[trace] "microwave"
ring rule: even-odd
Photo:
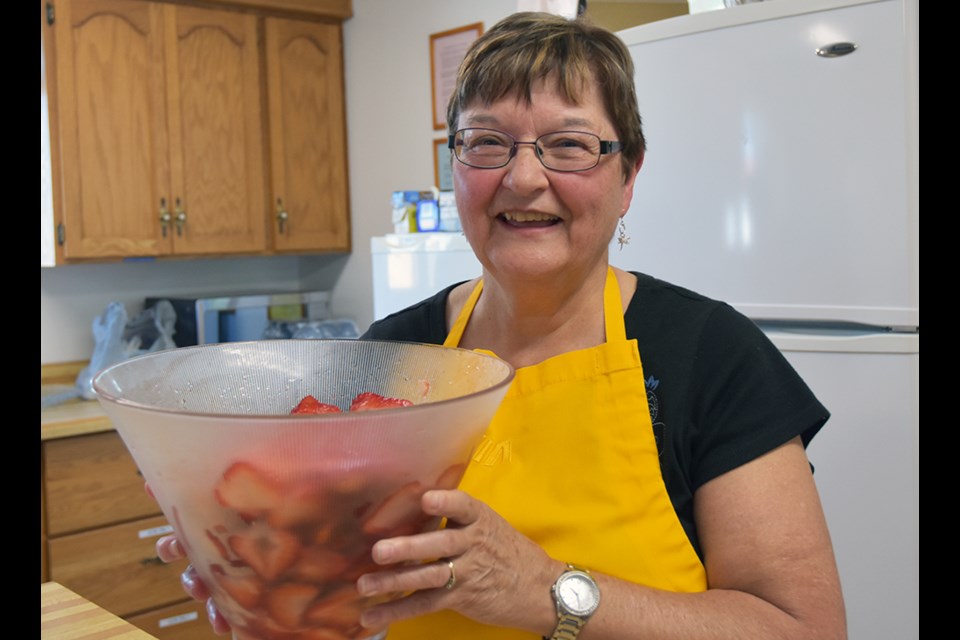
[[[328,320],[330,316],[330,294],[324,290],[310,292],[258,294],[203,297],[148,297],[145,301],[145,308],[151,307],[161,300],[169,300],[176,313],[174,342],[179,347],[216,343],[255,340],[276,336],[282,326],[293,324]]]

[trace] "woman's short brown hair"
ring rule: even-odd
[[[577,103],[586,83],[595,82],[622,144],[621,158],[624,175],[628,175],[646,150],[634,85],[634,68],[628,49],[616,35],[591,23],[585,18],[570,19],[546,13],[520,12],[501,20],[472,44],[459,69],[455,89],[447,107],[448,132],[455,133],[461,111],[476,101],[488,105],[511,94],[530,103],[532,85],[541,80],[555,80],[559,90],[571,103]]]

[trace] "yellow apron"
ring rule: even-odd
[[[542,546],[551,557],[648,586],[679,592],[705,591],[707,575],[674,510],[662,478],[645,389],[644,378],[636,340],[626,340],[619,287],[613,269],[609,269],[604,290],[605,344],[556,356],[536,365],[518,369],[513,383],[468,468],[460,488],[488,504],[516,528]],[[482,639],[498,640],[539,638],[533,634],[481,625],[451,611],[444,611],[390,626],[387,640]],[[457,346],[483,287],[477,284],[444,344]],[[544,585],[544,598],[549,597],[549,585]]]

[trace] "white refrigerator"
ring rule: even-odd
[[[760,324],[831,412],[831,418],[809,447],[841,574],[851,640],[902,640],[919,637],[919,316],[918,3],[914,1],[770,0],[643,25],[619,33],[631,51],[648,150],[625,221],[630,242],[621,252],[614,241],[610,257],[615,266],[642,271],[732,304]]]

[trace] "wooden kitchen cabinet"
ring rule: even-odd
[[[164,4],[168,119],[170,136],[172,231],[173,251],[179,254],[241,253],[262,251],[265,247],[263,136],[260,97],[260,73],[257,18],[253,15]]]
[[[52,537],[160,514],[159,506],[144,490],[144,480],[118,434],[111,431],[74,438],[66,438],[48,441],[43,444],[44,482],[47,504],[47,534]]]
[[[109,430],[100,432],[41,441],[41,582],[52,580],[163,640],[211,640],[215,637],[203,611],[203,605],[189,599],[180,586],[179,575],[186,566],[186,560],[166,565],[156,557],[155,544],[158,537],[172,531],[156,503],[145,492],[143,479],[118,434]]]
[[[235,3],[193,3],[140,0],[42,0],[50,99],[52,154],[58,261],[107,260],[130,257],[189,256],[349,250],[349,228],[340,18],[325,23],[303,14],[309,5],[246,0]],[[318,3],[312,11],[349,12],[349,2]],[[272,15],[278,8],[298,11],[296,19]]]
[[[65,241],[61,244],[65,258],[89,258],[113,256],[159,255],[170,251],[170,238],[163,235],[159,223],[159,202],[169,198],[169,154],[165,104],[162,5],[112,0],[57,0],[47,12],[46,40],[53,43],[56,84],[50,99],[57,120],[51,123],[52,135],[60,140],[61,163],[54,167],[54,183],[59,172],[63,195],[58,217]]]
[[[346,130],[342,73],[342,46],[339,25],[267,17],[265,21],[266,72],[269,101],[271,196],[275,211],[273,223],[273,248],[277,251],[300,251],[320,248],[345,251],[350,249],[350,237],[346,165]]]
[[[62,156],[62,197],[63,253],[66,258],[84,258],[254,252],[264,249],[262,140],[257,25],[254,15],[132,0],[56,0],[53,26],[57,56],[57,108]]]
[[[220,640],[227,640],[226,636],[217,636],[212,632],[203,603],[193,601],[189,601],[165,607],[143,614],[127,617],[128,622],[157,638],[164,640],[212,640],[216,638]]]

